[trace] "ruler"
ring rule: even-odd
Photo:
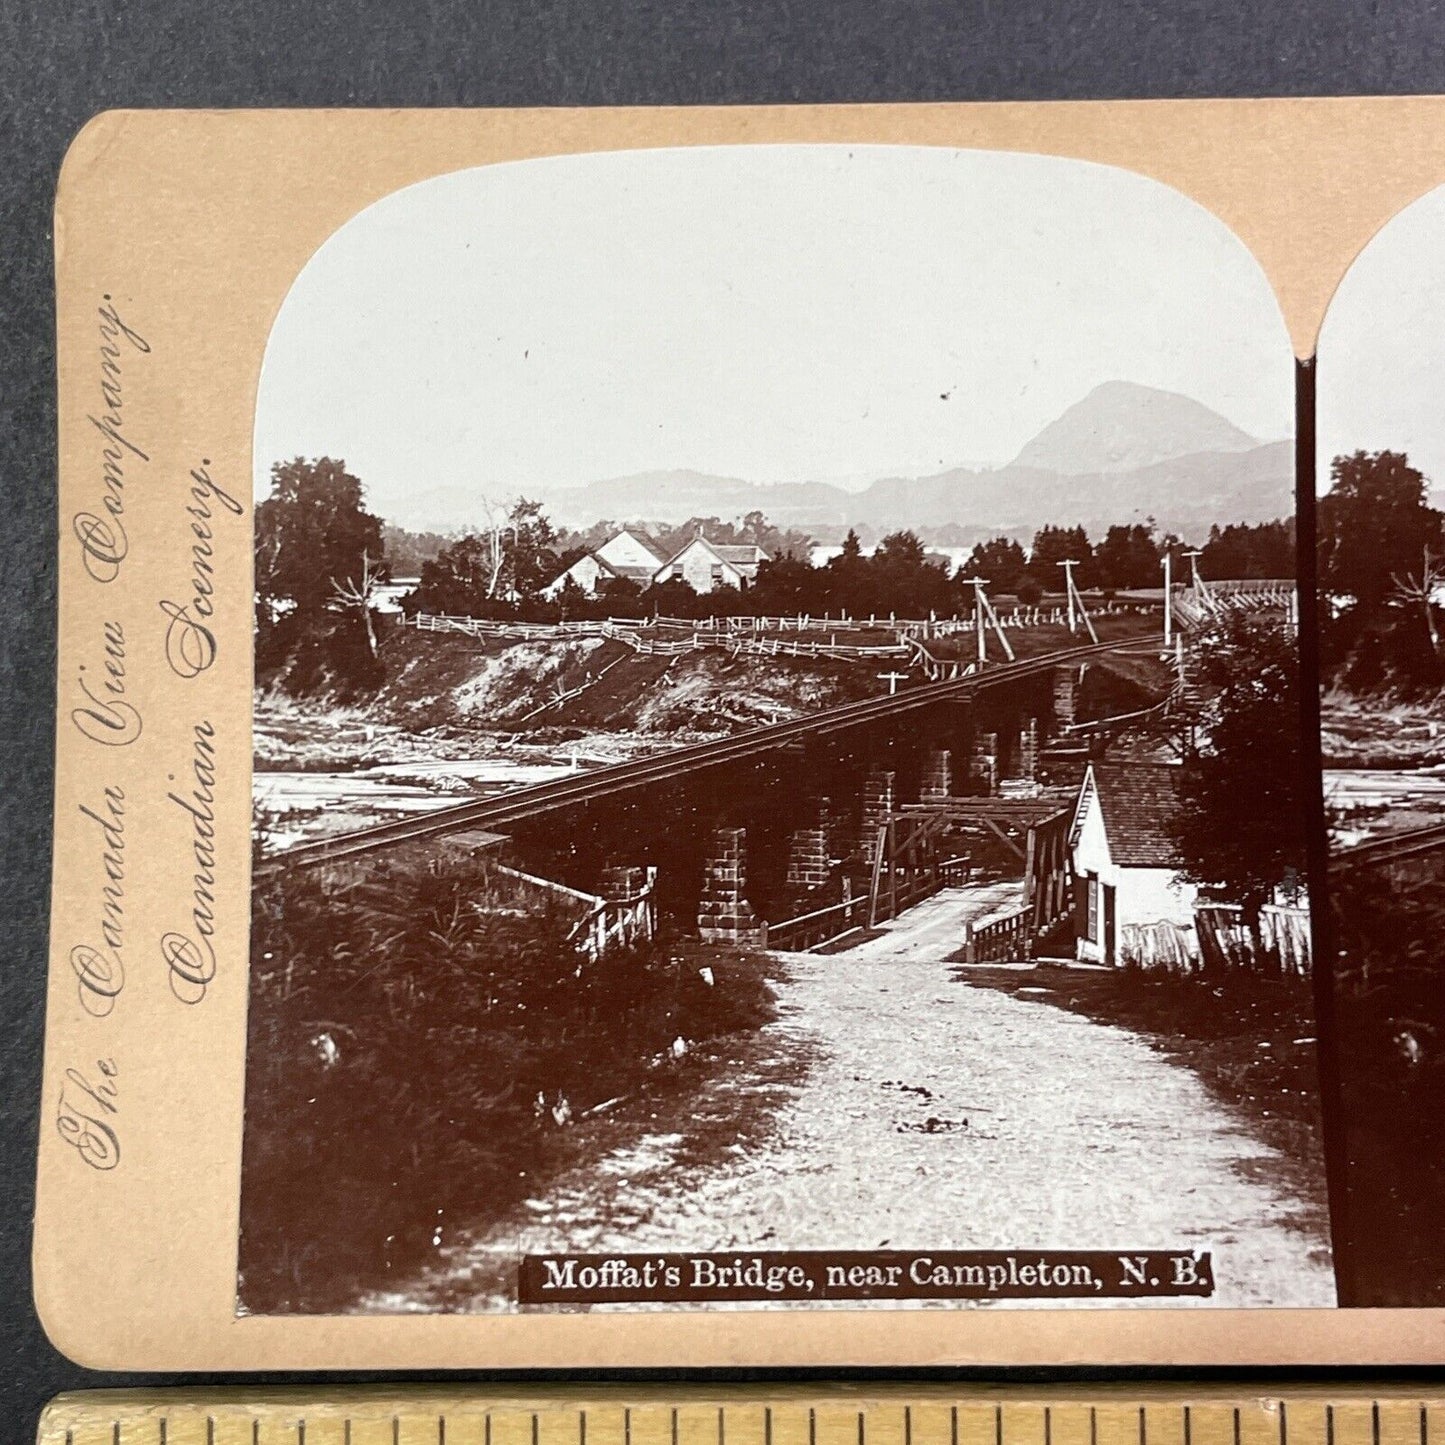
[[[708,1389],[679,1386],[577,1387],[510,1396],[459,1387],[84,1392],[61,1396],[48,1407],[39,1426],[39,1445],[1418,1445],[1445,1444],[1445,1385],[1420,1390],[1304,1387],[1254,1395],[1241,1386],[820,1387],[752,1385]]]

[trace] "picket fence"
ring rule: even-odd
[[[1121,925],[1118,944],[1120,960],[1137,967],[1187,973],[1208,969],[1215,971],[1258,970],[1267,962],[1256,957],[1254,941],[1239,905],[1214,903],[1195,906],[1193,927],[1169,922]],[[1268,904],[1259,915],[1262,944],[1281,971],[1307,977],[1311,969],[1311,940],[1308,908]]]

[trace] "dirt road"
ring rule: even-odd
[[[701,1163],[686,1163],[686,1119],[563,1180],[503,1226],[443,1241],[424,1276],[366,1302],[369,1309],[483,1310],[505,1307],[518,1253],[799,1249],[1211,1249],[1217,1285],[1214,1306],[1321,1306],[1335,1303],[1327,1245],[1309,1221],[1316,1216],[1276,1184],[1278,1157],[1208,1093],[1196,1076],[1132,1034],[1043,1004],[958,982],[945,957],[959,946],[963,920],[997,907],[998,899],[945,892],[908,913],[897,925],[847,953],[790,956],[779,1021],[765,1032],[766,1063],[803,1054],[807,1065],[779,1104],[765,1066],[717,1078],[695,1105],[698,1113],[743,1112],[757,1090],[773,1089],[774,1127],[759,1145]]]

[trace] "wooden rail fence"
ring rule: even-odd
[[[509,880],[518,891],[558,901],[569,910],[578,914],[568,935],[569,942],[582,954],[594,961],[612,949],[650,940],[656,933],[656,866],[646,869],[644,886],[634,895],[618,899],[607,898],[570,887],[553,880],[500,864],[493,864],[491,871]]]
[[[787,952],[804,952],[833,941],[862,926],[866,920],[868,901],[865,896],[846,897],[840,902],[776,924],[768,924],[768,947],[772,950]]]
[[[964,927],[964,958],[967,963],[979,963],[1025,960],[1031,955],[1033,940],[1032,905],[1026,905],[979,924],[966,923]]]
[[[565,621],[542,623],[416,612],[402,624],[422,632],[459,634],[482,640],[544,641],[598,639],[618,641],[639,655],[677,657],[709,647],[724,648],[731,656],[804,657],[873,663],[890,659],[905,659],[930,681],[948,681],[971,675],[978,665],[973,659],[936,657],[924,644],[925,640],[950,638],[976,630],[974,614],[944,618],[911,619],[873,613],[866,618],[844,615],[742,616],[690,619],[664,616]],[[1004,630],[1063,624],[1067,617],[1061,607],[1017,607],[996,617]],[[1090,608],[1094,616],[1151,610],[1151,603],[1109,602]],[[839,641],[839,634],[875,633],[892,634],[892,642]],[[825,641],[817,634],[831,634]]]

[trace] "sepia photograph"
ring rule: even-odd
[[[1436,1179],[1404,1142],[1445,1021],[1406,961],[1382,980],[1371,922],[1407,905],[1427,951],[1436,907],[1437,692],[1445,676],[1445,541],[1428,485],[1438,410],[1350,328],[1384,330],[1382,292],[1420,338],[1422,308],[1381,236],[1345,283],[1321,344],[1318,593],[1333,908],[1353,969],[1337,978],[1337,1012],[1370,1063],[1369,1153],[1355,1152],[1351,1218],[1382,1233],[1377,1272],[1338,1294],[1325,1177],[1308,842],[1316,763],[1304,730],[1296,531],[1294,355],[1278,303],[1254,257],[1219,219],[1163,184],[1117,168],[1039,155],[901,146],[748,145],[573,155],[451,172],[395,192],[357,214],[316,250],[274,318],[256,401],[251,945],[236,1310],[250,1316],[696,1307],[1302,1307],[1425,1302]],[[1445,204],[1398,221],[1422,277],[1437,262]],[[1415,1190],[1388,1229],[1378,1170]]]
[[[1445,190],[1436,189],[1401,212],[1365,248],[1343,280],[1326,316],[1319,347],[1317,546],[1321,743],[1329,859],[1330,908],[1345,1162],[1342,1255],[1351,1259],[1353,1302],[1379,1307],[1445,1304],[1445,1246],[1438,1227],[1445,1201],[1445,1015],[1439,983],[1440,940],[1445,919],[1445,498],[1440,487],[1445,474],[1445,353],[1438,338],[1445,321]]]

